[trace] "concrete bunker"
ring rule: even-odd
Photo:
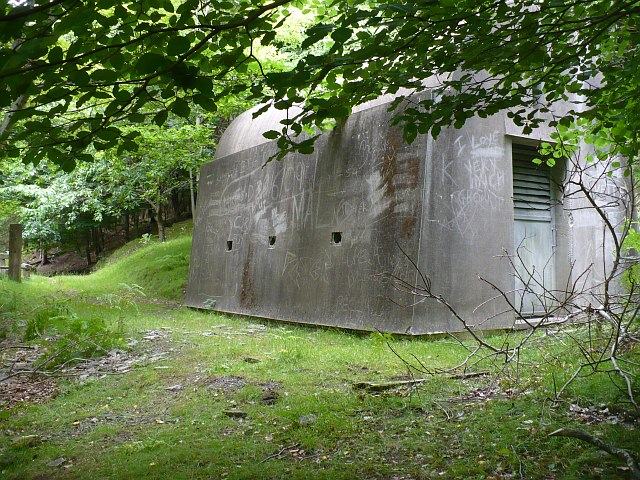
[[[443,296],[474,329],[510,328],[517,322],[507,303],[517,304],[525,315],[538,316],[545,307],[536,292],[520,295],[526,274],[554,293],[578,274],[602,258],[602,223],[596,213],[579,207],[585,200],[573,196],[571,209],[561,202],[559,187],[566,172],[563,165],[536,168],[532,162],[539,141],[548,139],[550,131],[540,130],[526,137],[502,112],[487,119],[473,118],[462,129],[446,128],[436,140],[424,134],[408,145],[388,110],[391,99],[383,98],[357,108],[345,124],[319,138],[313,155],[297,154],[263,165],[278,147],[261,133],[276,128],[282,113],[272,110],[254,120],[250,111],[239,116],[224,133],[214,160],[202,166],[188,287],[185,302],[189,306],[301,323],[418,335],[465,330],[463,325],[443,304],[400,292],[379,274],[385,272],[414,283],[419,279],[414,264],[431,279],[433,291]],[[478,280],[478,274],[506,293],[506,299],[487,283]],[[590,286],[599,284],[595,273],[587,275]]]

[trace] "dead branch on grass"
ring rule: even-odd
[[[88,343],[100,350],[107,351],[93,340],[104,337],[108,334],[95,334],[69,343],[38,363],[34,368],[28,369],[24,369],[6,374],[4,377],[0,378],[0,383],[4,382],[18,376],[41,376],[45,377],[68,376],[75,376],[65,372],[65,368],[70,364],[85,361],[87,359],[75,357],[68,359],[54,368],[49,370],[47,366],[54,364],[57,360],[68,352],[83,344]],[[27,349],[35,349],[35,347],[23,347]]]
[[[630,470],[634,479],[640,479],[640,466],[637,460],[632,453],[627,450],[613,446],[581,430],[564,428],[561,428],[549,434],[550,437],[557,436],[576,438],[592,445],[624,461]]]
[[[634,390],[636,375],[631,369],[637,364],[623,355],[640,342],[640,280],[629,273],[632,266],[640,263],[640,258],[624,254],[625,241],[632,227],[630,220],[635,218],[635,181],[633,171],[624,180],[621,171],[626,167],[615,167],[614,162],[583,166],[575,159],[569,162],[569,168],[562,185],[563,205],[569,204],[568,199],[574,198],[595,212],[602,224],[602,265],[597,267],[602,275],[601,280],[594,281],[596,266],[590,264],[582,271],[576,271],[576,261],[569,262],[567,279],[558,290],[544,281],[555,272],[549,272],[550,259],[539,269],[528,265],[524,258],[526,235],[512,254],[506,251],[502,256],[508,260],[516,288],[506,290],[490,279],[478,275],[478,280],[492,289],[496,293],[473,311],[474,316],[482,305],[499,299],[505,306],[499,314],[513,315],[513,328],[499,345],[480,336],[479,329],[492,318],[472,322],[446,298],[436,291],[432,278],[398,245],[400,250],[417,274],[413,282],[390,272],[378,275],[388,280],[400,292],[414,297],[413,305],[427,301],[434,301],[444,306],[459,323],[462,331],[470,335],[471,341],[456,340],[467,350],[467,355],[459,364],[449,368],[432,368],[416,357],[405,358],[387,341],[389,348],[405,365],[409,371],[428,376],[473,371],[482,365],[492,361],[500,376],[512,368],[518,378],[520,365],[528,363],[521,357],[524,351],[537,343],[540,337],[551,338],[564,347],[564,353],[579,353],[583,360],[556,392],[556,401],[576,379],[598,374],[613,375],[623,382],[611,382],[625,395],[636,410],[640,410],[637,394]],[[559,363],[561,353],[550,352],[542,363]],[[610,256],[605,248],[609,243],[614,246]],[[514,338],[518,325],[525,328]],[[628,285],[624,289],[623,278]]]
[[[583,359],[558,389],[554,383],[554,405],[577,379],[599,374],[609,376],[612,385],[640,412],[637,387],[637,370],[640,364],[624,356],[640,343],[640,256],[626,255],[625,241],[632,232],[636,199],[633,168],[616,167],[614,161],[584,166],[574,159],[562,185],[563,205],[575,196],[583,204],[595,212],[602,224],[602,238],[599,246],[602,265],[588,264],[583,271],[576,271],[576,262],[571,260],[566,280],[560,290],[546,283],[549,261],[539,270],[528,266],[522,254],[526,236],[511,255],[505,251],[503,257],[508,260],[516,288],[506,290],[486,277],[478,276],[478,280],[492,289],[496,293],[473,311],[473,316],[487,303],[500,299],[506,306],[498,314],[473,324],[444,296],[436,292],[433,281],[402,248],[398,246],[417,274],[413,282],[392,273],[384,273],[378,276],[388,279],[398,291],[415,299],[411,306],[427,301],[434,301],[444,306],[471,338],[470,343],[454,337],[467,353],[466,357],[455,366],[447,368],[433,368],[414,355],[409,359],[398,352],[387,339],[387,345],[409,370],[412,379],[398,382],[360,382],[353,387],[379,391],[406,385],[415,386],[426,382],[429,378],[413,378],[414,372],[431,377],[435,375],[452,375],[461,370],[464,376],[490,361],[494,364],[496,379],[513,371],[519,380],[521,365],[525,364],[522,353],[552,338],[555,344],[562,347],[560,351],[545,351],[544,345],[539,350],[544,358],[529,366],[545,364],[563,365],[564,356],[575,357],[576,351]],[[579,430],[561,428],[549,435],[579,438],[625,461],[635,478],[640,478],[640,466],[632,454]],[[480,336],[478,328],[496,316],[505,314],[513,315],[513,328],[498,345]],[[511,342],[519,324],[527,329]]]
[[[415,386],[430,380],[430,378],[413,378],[406,380],[401,380],[382,382],[375,382],[365,381],[353,383],[352,386],[355,389],[360,389],[375,392],[379,392],[389,390],[400,387],[410,387]],[[465,379],[489,375],[489,372],[462,372],[464,373],[450,374],[449,373],[448,378],[453,379]]]

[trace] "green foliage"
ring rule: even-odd
[[[146,296],[142,287],[136,284],[131,284],[123,283],[119,285],[121,291],[118,293],[106,293],[98,296],[97,299],[99,303],[108,305],[111,308],[123,313],[128,311],[137,309],[137,305],[136,300]],[[120,322],[123,317],[119,317]]]
[[[385,332],[384,332],[377,331],[370,334],[370,338],[373,343],[378,344],[386,344],[393,341],[395,339],[394,338],[393,334]]]
[[[46,249],[57,243],[67,243],[74,249],[84,248],[93,228],[104,224],[127,213],[133,214],[144,208],[160,209],[168,203],[170,196],[177,192],[190,190],[190,172],[196,172],[201,164],[212,156],[213,142],[211,125],[205,122],[193,124],[170,117],[165,128],[149,125],[138,128],[140,149],[136,154],[120,154],[114,149],[95,153],[95,162],[81,164],[72,172],[66,172],[47,162],[42,162],[37,166],[23,164],[17,161],[6,163],[10,167],[0,186],[0,227],[2,227],[2,212],[8,209],[19,213],[22,218],[25,242],[35,247]],[[127,127],[126,131],[133,132],[133,127]]]
[[[5,341],[12,345],[18,341],[34,347],[39,357],[30,368],[41,371],[51,371],[67,365],[73,364],[81,360],[103,355],[111,350],[126,348],[124,337],[127,318],[123,315],[114,315],[113,311],[121,313],[127,308],[133,308],[127,289],[117,302],[94,311],[85,309],[84,301],[61,294],[48,280],[37,276],[19,284],[0,276],[0,328],[2,335],[0,341]]]
[[[122,324],[113,329],[102,319],[97,317],[89,318],[78,315],[64,303],[47,305],[40,308],[31,316],[27,318],[23,336],[25,342],[41,344],[42,352],[35,365],[36,369],[54,369],[61,365],[87,358],[103,355],[113,348],[120,348],[124,347]]]
[[[85,278],[73,276],[59,277],[59,282],[68,287],[83,291],[87,289],[94,294],[99,293],[103,302],[109,303],[112,295],[124,302],[131,301],[135,298],[143,296],[162,301],[182,301],[188,276],[191,241],[190,233],[191,223],[187,224],[177,224],[169,231],[167,243],[158,243],[157,239],[144,244],[135,239],[114,253],[113,260],[107,259],[98,270]]]
[[[491,0],[485,1],[388,3],[381,1],[336,4],[309,29],[303,47],[328,39],[333,42],[324,52],[304,54],[293,70],[283,75],[267,75],[267,81],[273,89],[277,108],[287,108],[305,99],[304,111],[297,116],[296,121],[321,127],[327,119],[339,120],[346,117],[353,106],[387,93],[402,93],[396,105],[408,94],[418,94],[396,120],[404,126],[405,140],[412,141],[417,135],[430,132],[435,136],[450,124],[459,129],[471,116],[487,117],[504,109],[526,135],[543,123],[563,127],[579,128],[582,135],[595,135],[613,145],[616,152],[631,158],[638,152],[637,133],[640,129],[640,109],[634,108],[640,86],[634,73],[638,68],[638,5],[591,0],[574,4],[552,0],[525,0],[513,5]],[[285,150],[298,148],[283,136]],[[566,109],[555,109],[556,102],[569,102]]]
[[[187,122],[178,122],[172,118],[172,126],[159,127],[154,125],[149,125],[142,128],[126,127],[126,131],[139,133],[138,140],[139,149],[136,153],[124,154],[119,150],[112,149],[97,153],[98,162],[90,167],[105,196],[102,202],[112,215],[120,215],[126,212],[132,212],[144,206],[153,206],[157,216],[161,213],[161,207],[167,204],[171,194],[181,190],[188,190],[190,181],[189,171],[196,172],[201,164],[212,157],[213,143],[212,135],[209,125],[205,124],[192,125]]]
[[[97,224],[105,213],[96,199],[99,190],[94,182],[88,177],[86,168],[80,169],[73,174],[63,172],[54,165],[43,163],[38,166],[25,165],[20,162],[6,163],[10,168],[0,188],[0,200],[10,198],[14,201],[24,226],[23,235],[25,242],[39,248],[48,248],[54,244],[72,236],[81,237],[80,232]]]
[[[9,241],[8,237],[9,225],[12,223],[19,223],[20,217],[20,203],[14,199],[4,199],[0,193],[0,251],[7,250]]]
[[[148,245],[152,240],[152,234],[148,233],[144,233],[139,240],[139,242],[143,245]]]
[[[6,155],[36,164],[45,158],[70,172],[79,161],[91,160],[95,152],[118,148],[121,153],[137,150],[136,131],[127,130],[126,124],[163,126],[169,113],[186,119],[194,113],[214,112],[242,102],[264,68],[280,68],[282,56],[272,49],[261,53],[261,43],[288,42],[274,34],[276,27],[286,22],[290,12],[280,7],[291,1],[281,0],[275,2],[242,0],[235,2],[184,2],[176,7],[169,1],[140,3],[136,1],[91,0],[71,10],[59,2],[31,2],[27,5],[6,5],[0,12],[0,22],[4,26],[0,35],[0,109],[6,120],[0,130],[0,143]]]
[[[0,341],[6,339],[10,332],[12,332],[15,328],[15,323],[13,319],[13,315],[17,308],[18,299],[16,293],[10,290],[5,291],[2,287],[4,283],[0,283]]]
[[[637,258],[638,254],[640,254],[640,232],[637,228],[640,226],[639,222],[631,222],[631,228],[628,229],[627,235],[624,240],[623,246],[625,253],[630,254]],[[625,274],[625,280],[628,286],[635,289],[640,285],[640,266],[636,261],[628,268]]]
[[[354,106],[385,93],[419,94],[396,120],[404,126],[406,141],[428,132],[436,135],[448,125],[459,127],[475,114],[483,118],[505,109],[526,134],[552,116],[551,125],[569,127],[577,122],[591,133],[606,131],[606,137],[622,155],[635,156],[640,120],[638,71],[638,4],[589,0],[575,3],[553,0],[524,0],[513,6],[500,0],[403,2],[255,1],[184,3],[92,0],[71,10],[56,2],[7,7],[0,17],[6,27],[0,36],[0,78],[5,84],[0,100],[9,127],[0,132],[5,154],[35,163],[45,157],[67,170],[98,152],[118,148],[120,153],[136,150],[140,141],[137,130],[126,125],[166,124],[169,113],[186,119],[197,109],[213,112],[229,106],[235,100],[273,102],[278,109],[303,104],[303,111],[287,123],[281,137],[282,156],[288,149],[312,150],[305,137],[294,139],[305,127],[322,127],[347,117]],[[560,114],[554,105],[561,100],[575,103]]]

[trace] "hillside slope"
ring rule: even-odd
[[[102,293],[110,293],[139,287],[146,296],[157,300],[182,301],[188,277],[189,262],[191,247],[191,221],[174,225],[168,236],[169,240],[163,243],[153,241],[143,242],[139,239],[130,242],[114,252],[111,256],[100,263],[96,271],[86,276],[57,276],[57,284],[83,292],[89,291],[93,294]]]

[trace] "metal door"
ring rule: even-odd
[[[550,169],[545,165],[536,165],[531,161],[539,155],[535,147],[514,144],[512,148],[513,170],[514,238],[515,256],[514,254],[516,306],[523,315],[532,316],[541,315],[552,306],[555,293],[555,234]]]

